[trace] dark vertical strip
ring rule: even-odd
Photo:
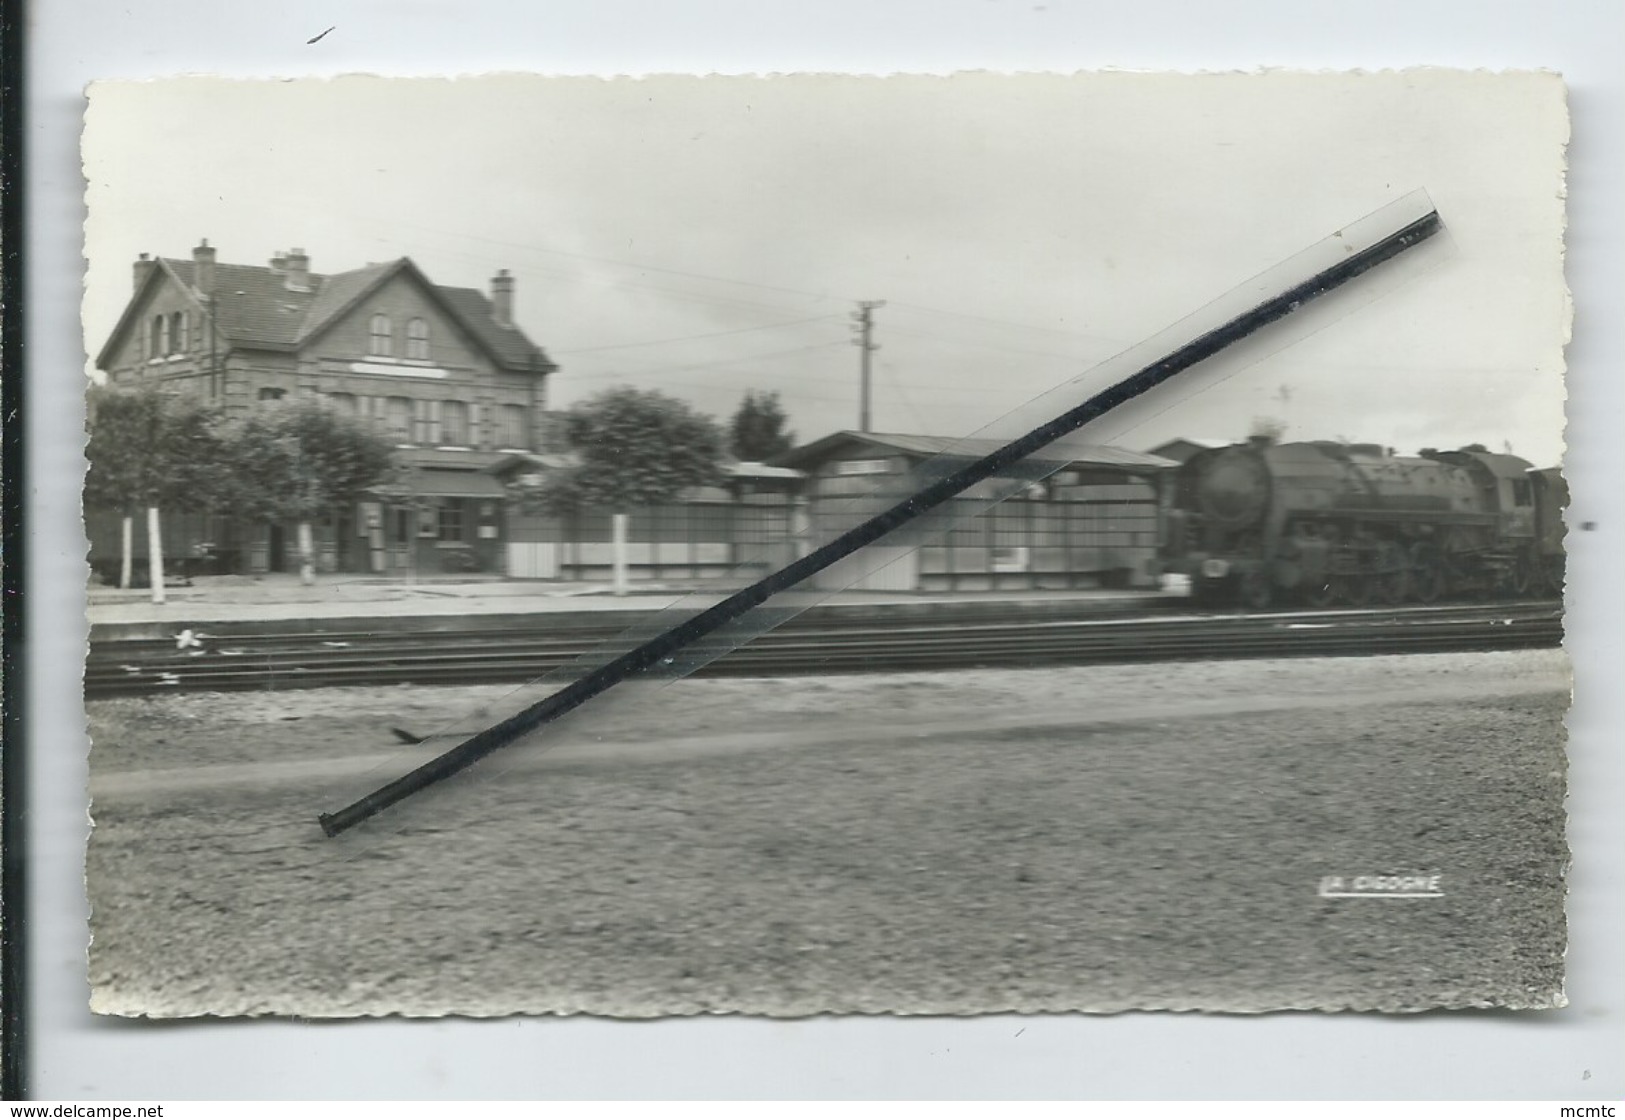
[[[3,725],[0,729],[0,905],[0,1099],[26,1099],[26,912],[27,803],[26,744],[22,722],[25,672],[22,587],[25,570],[23,515],[25,487],[22,433],[24,388],[23,289],[24,232],[23,159],[24,135],[24,0],[0,0],[0,211],[0,380],[0,487],[4,494],[0,515],[0,574],[3,578]]]

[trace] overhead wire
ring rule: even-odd
[[[686,342],[788,327],[833,319],[839,316],[831,314],[756,326],[739,328],[671,338],[575,349],[550,351],[556,356],[576,355],[657,345],[673,345]]]

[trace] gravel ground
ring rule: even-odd
[[[501,689],[356,689],[108,700],[90,704],[94,817],[87,876],[94,909],[90,972],[97,1011],[146,1015],[587,1012],[631,1016],[712,1011],[958,1013],[1021,1010],[1548,1007],[1562,1004],[1565,659],[1554,651],[686,682],[587,714],[550,749],[525,744],[333,841],[322,837],[313,817],[398,774],[423,753],[391,746],[390,726],[431,731],[451,717],[499,713],[527,698]],[[1439,898],[1320,898],[1323,877],[1439,875]]]

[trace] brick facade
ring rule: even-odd
[[[299,248],[257,266],[221,263],[205,240],[188,259],[143,257],[134,263],[132,299],[96,362],[113,386],[157,384],[206,398],[232,417],[274,400],[322,399],[393,441],[416,472],[419,510],[407,519],[392,517],[377,502],[362,510],[338,511],[325,531],[324,551],[336,569],[428,572],[446,566],[448,549],[468,553],[483,571],[499,557],[500,518],[492,513],[501,489],[485,469],[509,452],[545,452],[554,426],[547,412],[547,377],[556,367],[513,321],[514,278],[505,269],[492,278],[489,292],[434,285],[409,258],[328,275],[311,272],[311,258]],[[250,553],[249,570],[278,567],[280,527],[264,527],[264,547]],[[436,516],[443,530],[424,529]]]

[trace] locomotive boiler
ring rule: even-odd
[[[1522,458],[1489,452],[1479,446],[1402,458],[1377,445],[1328,442],[1279,443],[1257,437],[1247,443],[1197,452],[1174,474],[1168,499],[1163,570],[1187,574],[1199,601],[1237,602],[1255,609],[1292,600],[1314,606],[1433,602],[1447,595],[1480,593],[1518,596],[1562,586],[1562,506],[1567,492],[1557,471],[1537,472]]]

